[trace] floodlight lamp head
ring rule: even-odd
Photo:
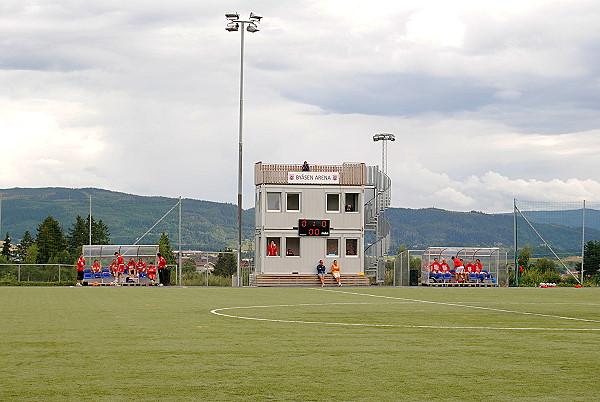
[[[252,12],[250,14],[250,19],[252,20],[256,20],[256,22],[260,23],[260,21],[263,17]]]
[[[247,26],[247,31],[251,33],[257,32],[260,30],[254,25],[251,24]]]
[[[239,25],[240,24],[231,22],[232,23],[227,24],[226,28],[225,29],[230,32],[235,32],[239,30]]]
[[[225,15],[227,19],[232,20],[238,20],[239,18],[239,13],[226,13]]]

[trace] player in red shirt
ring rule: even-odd
[[[479,273],[483,270],[482,265],[479,259],[476,259],[476,261],[474,265],[474,268],[476,273]]]
[[[156,268],[152,263],[148,266],[147,270],[148,274],[148,278],[154,283],[154,281],[156,278]]]
[[[116,272],[115,281],[118,284],[120,282],[123,275],[124,274],[125,266],[123,257],[117,251],[113,254],[116,256],[117,264],[117,268]]]
[[[85,264],[85,260],[82,252],[79,256],[77,263],[77,286],[82,286],[81,282],[82,282],[84,274]]]
[[[134,277],[136,276],[136,263],[134,259],[132,258],[131,257],[128,263],[127,262],[127,267],[128,275],[130,275]]]
[[[109,267],[110,272],[112,276],[116,277],[117,273],[117,263],[116,259],[113,259],[113,260]]]
[[[141,259],[143,258],[139,258],[139,260],[137,264],[136,263],[136,268],[138,272],[138,276],[139,274],[140,273],[145,273],[146,271],[146,263]]]
[[[167,263],[165,259],[162,255],[161,253],[157,253],[157,257],[158,257],[157,263],[159,279],[161,285],[168,285],[166,282],[165,274],[166,268]]]
[[[465,281],[465,272],[462,260],[457,257],[459,256],[457,256],[452,258],[454,264],[454,268],[456,273],[456,279],[459,281]]]
[[[438,258],[434,258],[434,262],[431,264],[430,265],[430,273],[434,273],[435,274],[439,272],[441,272],[441,265],[438,261]]]
[[[94,263],[91,267],[93,273],[100,273],[102,268],[100,263],[99,263],[97,259],[93,261],[95,262]]]
[[[442,263],[440,264],[442,273],[449,273],[450,269],[450,267],[448,263],[447,263],[445,259],[442,259]]]

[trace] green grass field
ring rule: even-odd
[[[0,337],[2,344],[0,359],[0,400],[192,400],[591,400],[600,398],[600,289],[592,288],[466,288],[388,288],[384,287],[312,289],[288,288],[137,288],[1,287]],[[217,312],[254,319],[231,318],[210,313],[215,308],[264,306],[223,310]]]

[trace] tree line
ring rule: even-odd
[[[101,245],[110,243],[110,233],[108,228],[102,220],[96,220],[88,215],[85,219],[78,215],[75,222],[71,226],[66,233],[57,220],[50,216],[38,225],[37,232],[34,238],[29,231],[25,231],[20,242],[14,247],[9,233],[6,234],[0,257],[0,263],[43,264],[75,264],[83,245],[89,244],[90,236],[90,218],[91,220],[91,243]]]
[[[528,245],[519,250],[517,261],[519,272],[521,276],[520,284],[523,286],[535,286],[541,283],[547,283],[549,282],[558,283],[562,282],[572,284],[577,283],[576,279],[570,276],[563,280],[560,274],[556,262],[548,258],[539,258],[534,261],[531,259],[533,248]],[[584,246],[584,254],[583,258],[584,266],[584,281],[591,284],[600,285],[600,241],[588,241]],[[575,265],[578,272],[581,268],[581,263]]]

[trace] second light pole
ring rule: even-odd
[[[240,68],[240,92],[239,115],[239,132],[238,167],[238,235],[237,244],[238,248],[237,257],[237,286],[242,287],[241,271],[242,225],[242,165],[243,143],[242,139],[243,125],[243,89],[244,67],[244,35],[246,30],[251,33],[258,32],[258,25],[262,17],[251,12],[248,20],[241,20],[238,13],[227,13],[225,15],[228,22],[225,29],[230,32],[235,32],[241,29]]]

